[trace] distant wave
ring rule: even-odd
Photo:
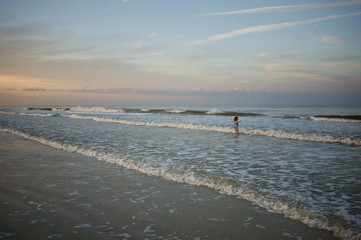
[[[59,108],[42,107],[38,108],[34,107],[28,107],[23,110],[29,110],[29,111],[33,110],[42,111],[68,111],[72,108],[63,108],[57,107]]]
[[[262,116],[261,114],[251,113],[240,112],[230,111],[220,111],[216,109],[213,109],[209,111],[205,110],[191,110],[171,109],[124,109],[125,112],[137,112],[139,111],[147,113],[169,114],[178,114],[199,115],[207,115],[228,116]]]
[[[73,107],[69,109],[69,111],[74,112],[80,112],[97,113],[111,113],[124,112],[124,110],[120,108],[118,109],[107,108],[101,107],[86,107],[76,106],[78,107]]]
[[[185,129],[194,130],[203,130],[219,132],[228,133],[232,133],[233,131],[234,130],[228,127],[216,126],[197,125],[197,124],[182,123],[160,122],[149,122],[141,121],[127,120],[110,118],[106,118],[95,116],[84,116],[75,114],[65,115],[66,114],[60,116],[76,119],[87,120],[91,120],[99,122],[106,122],[123,124],[128,125],[142,126],[161,127],[168,127]]]
[[[54,141],[40,136],[35,136],[25,132],[17,130],[5,128],[0,128],[1,132],[8,132],[43,144],[55,148],[84,155],[85,156],[92,157],[102,161],[118,165],[122,167],[140,172],[147,175],[160,177],[167,180],[199,186],[207,187],[219,191],[224,194],[236,196],[256,204],[270,211],[282,214],[296,220],[300,221],[308,226],[334,232],[337,235],[344,239],[360,239],[361,235],[360,233],[349,231],[340,224],[330,224],[330,222],[326,217],[313,214],[307,211],[289,207],[287,203],[279,202],[265,198],[259,193],[253,192],[249,189],[244,189],[239,183],[229,179],[224,179],[209,175],[201,176],[193,172],[174,169],[168,169],[164,167],[154,167],[148,164],[134,160],[126,160],[116,154],[81,146]]]
[[[306,117],[307,119],[317,121],[325,121],[342,122],[346,122],[361,123],[361,115],[321,115],[317,116],[312,116]]]
[[[28,107],[24,110],[35,111],[33,110],[40,111],[65,111],[76,112],[99,113],[147,113],[170,114],[180,114],[201,115],[206,115],[229,116],[262,116],[261,114],[230,111],[222,111],[215,109],[209,111],[205,110],[193,110],[171,109],[148,109],[126,108],[110,108],[94,106],[95,107],[86,107],[79,106],[75,107],[54,108],[50,107],[42,107],[38,108],[34,107]]]
[[[122,112],[124,111],[120,108],[121,109],[115,109],[100,107],[84,107],[79,106],[75,107],[63,107],[65,108],[57,107],[53,107],[55,108],[49,107],[28,107],[23,110],[36,111],[64,111],[81,112],[85,112],[92,113],[90,112],[99,113],[109,113]]]
[[[32,116],[47,117],[65,117],[75,119],[86,120],[90,120],[100,122],[105,122],[123,124],[128,125],[141,126],[162,127],[166,127],[183,129],[194,130],[211,131],[225,133],[234,133],[234,129],[229,127],[221,126],[208,125],[204,125],[185,123],[159,122],[151,122],[128,120],[119,119],[111,118],[107,118],[96,116],[87,116],[75,114],[38,114],[16,113],[11,112],[11,113],[1,111],[1,113],[15,114]],[[252,129],[240,128],[239,131],[241,134],[273,137],[283,139],[299,140],[303,141],[320,142],[341,144],[348,145],[361,146],[361,139],[355,138],[345,137],[347,136],[336,137],[328,135],[308,134],[295,133],[291,133],[278,130],[272,130]]]
[[[15,115],[26,116],[43,117],[47,117],[60,116],[60,114],[55,114],[51,113],[47,114],[33,113],[23,113],[13,112],[1,111],[0,109],[0,113],[4,114]]]

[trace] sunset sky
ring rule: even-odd
[[[39,0],[0,0],[0,105],[93,105],[108,104],[114,105],[151,104],[227,104],[231,105],[254,104],[348,104],[361,105],[361,1],[303,0],[294,1],[184,0],[63,0],[59,1]]]

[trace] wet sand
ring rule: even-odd
[[[56,149],[0,131],[0,239],[336,239],[331,232],[311,228],[299,222],[268,211],[239,198],[222,194],[210,189],[167,181],[159,178],[145,175],[88,157]]]

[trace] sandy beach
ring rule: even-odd
[[[210,189],[172,182],[145,175],[88,157],[56,149],[3,132],[0,135],[0,153],[1,175],[0,184],[1,188],[0,199],[0,239],[7,239],[335,239],[330,232],[310,228],[301,223],[267,211],[246,201],[235,197],[224,195]]]

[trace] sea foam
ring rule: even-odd
[[[85,107],[77,106],[79,107],[74,107],[70,108],[70,111],[73,112],[79,112],[96,113],[109,113],[124,112],[124,110],[122,109],[115,109],[100,107]]]
[[[307,119],[317,121],[335,122],[344,122],[357,123],[361,123],[361,120],[353,119],[349,119],[338,117],[340,118],[335,117],[335,118],[326,117],[322,117],[310,116],[311,117],[307,117]]]

